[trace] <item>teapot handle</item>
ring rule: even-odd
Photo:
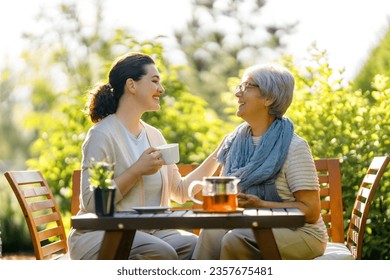
[[[204,186],[204,182],[203,181],[199,181],[198,180],[191,182],[191,183],[188,188],[188,195],[191,200],[196,203],[202,205],[203,203],[204,202],[197,199],[192,195],[193,189],[196,185],[200,185]]]

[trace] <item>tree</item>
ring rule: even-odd
[[[23,131],[19,125],[25,115],[23,115],[24,109],[18,104],[20,104],[16,94],[14,94],[17,82],[16,78],[17,74],[9,66],[5,66],[0,73],[0,130],[2,137],[0,137],[0,170],[22,166],[24,166],[24,161],[28,154],[28,143],[31,139],[31,135],[27,132]]]
[[[291,32],[295,24],[280,26],[266,24],[261,11],[265,4],[265,0],[195,0],[191,18],[184,29],[175,31],[175,36],[181,51],[185,54],[188,68],[182,74],[183,79],[193,93],[204,98],[222,119],[226,120],[229,116],[224,111],[225,104],[223,98],[221,104],[221,94],[227,91],[226,78],[237,76],[240,69],[259,61],[265,53],[269,56],[272,52],[276,53],[279,49],[283,49],[282,36]]]
[[[363,92],[375,90],[375,86],[371,83],[376,75],[378,74],[390,77],[390,26],[380,42],[372,51],[359,73],[356,77],[353,83],[354,90],[361,89]],[[390,83],[386,85],[389,87]]]

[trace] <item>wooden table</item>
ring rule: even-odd
[[[264,259],[281,259],[271,228],[290,227],[298,227],[304,225],[304,214],[296,208],[273,208],[271,209],[246,209],[242,212],[236,213],[204,213],[194,212],[190,210],[172,211],[167,211],[163,213],[151,214],[140,214],[136,212],[116,212],[113,217],[98,217],[94,214],[87,214],[75,216],[71,218],[73,228],[81,230],[104,230],[106,231],[98,259],[128,259],[136,230],[143,229],[171,229],[178,228],[182,229],[205,228],[252,228],[258,245]]]

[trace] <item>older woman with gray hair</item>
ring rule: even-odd
[[[240,178],[238,199],[239,207],[248,208],[297,207],[305,214],[305,226],[298,228],[276,228],[272,229],[282,259],[312,259],[324,253],[328,236],[324,223],[320,214],[319,183],[313,158],[309,147],[306,141],[294,133],[293,123],[284,115],[292,102],[295,82],[292,74],[285,68],[278,65],[267,64],[252,66],[245,71],[242,80],[235,93],[238,100],[238,108],[236,114],[245,121],[227,136],[217,158],[223,167],[222,174],[226,176],[235,176]],[[262,256],[251,229],[210,230],[202,229],[193,257],[197,259],[258,259]]]

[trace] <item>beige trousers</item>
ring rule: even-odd
[[[144,260],[152,259],[155,260],[175,260],[179,259],[186,260],[191,259],[197,240],[197,236],[189,232],[181,230],[169,229],[167,230],[159,230],[148,232],[136,231],[130,254],[129,259]],[[98,258],[101,243],[98,244],[84,256],[83,259],[93,260]]]
[[[203,229],[200,233],[199,239],[193,255],[193,259],[214,260],[223,259],[225,260],[244,259],[248,260],[253,259],[260,259],[260,252],[251,229],[235,229],[231,230],[221,229]],[[286,228],[274,228],[272,230],[282,259],[312,259],[323,254],[326,247],[326,243],[320,241],[314,237],[300,230],[293,230]]]

